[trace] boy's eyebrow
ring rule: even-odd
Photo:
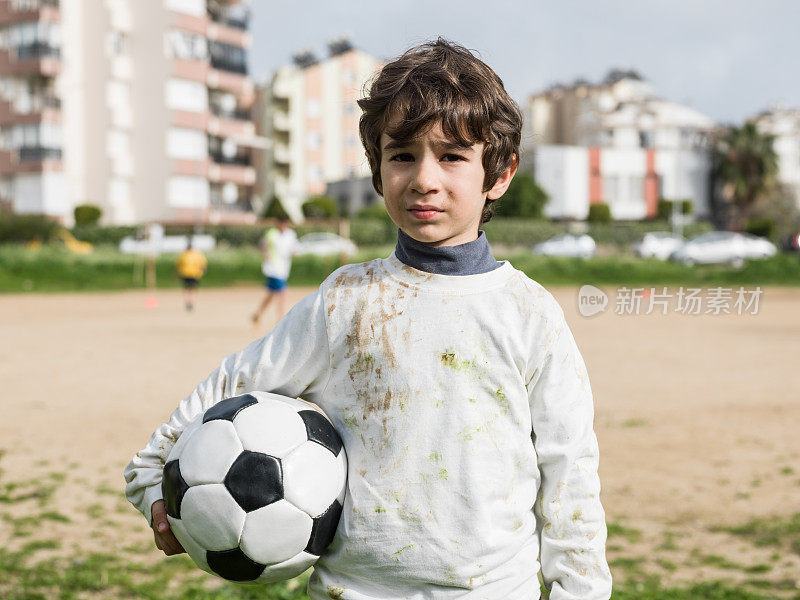
[[[446,140],[436,141],[432,145],[447,150],[468,150],[474,146],[474,144],[464,145],[457,142]],[[400,140],[391,139],[384,147],[384,150],[388,150],[409,147],[413,142],[413,140],[404,141]]]

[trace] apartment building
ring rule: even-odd
[[[160,221],[220,222],[252,220],[251,204],[256,175],[252,162],[253,149],[263,147],[250,116],[255,89],[247,73],[246,53],[250,43],[247,2],[233,0],[0,0],[0,196],[15,212],[44,212],[69,223],[74,205],[88,203],[102,207],[105,222],[114,224]]]
[[[270,140],[270,148],[263,154],[258,170],[258,194],[267,202],[277,196],[291,217],[302,218],[301,206],[311,196],[326,193],[329,183],[365,179],[370,173],[358,133],[359,108],[356,101],[362,96],[364,85],[383,63],[367,53],[353,47],[346,38],[329,42],[327,57],[319,60],[311,50],[295,54],[293,63],[277,70],[271,80],[258,87],[257,114],[259,133]],[[340,201],[343,212],[349,212],[352,203],[360,201],[343,195]],[[346,186],[341,189],[360,189],[364,186]]]
[[[634,71],[612,70],[600,84],[579,80],[569,86],[557,85],[531,97],[525,107],[523,166],[535,172],[538,180],[551,197],[545,212],[551,218],[585,218],[591,203],[607,202],[615,219],[641,219],[655,216],[659,198],[693,200],[696,215],[708,215],[710,203],[710,137],[715,127],[713,120],[693,109],[661,98],[652,85]]]
[[[798,208],[800,208],[800,110],[781,106],[776,106],[759,114],[753,119],[759,131],[774,136],[773,148],[778,158],[778,181],[789,188],[796,200]]]

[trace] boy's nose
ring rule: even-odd
[[[416,162],[416,169],[414,170],[411,189],[421,194],[426,194],[432,191],[436,191],[439,184],[437,174],[437,161],[432,159],[424,158]]]

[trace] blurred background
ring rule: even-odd
[[[0,592],[2,598],[304,598],[304,577],[263,590],[224,585],[199,573],[185,557],[162,559],[145,524],[122,497],[122,468],[179,401],[226,355],[268,331],[280,316],[273,308],[255,329],[249,317],[261,298],[264,232],[285,215],[300,238],[290,277],[289,303],[297,302],[340,265],[389,255],[397,233],[373,187],[358,132],[358,100],[378,68],[411,46],[442,36],[470,48],[498,73],[525,115],[520,170],[485,228],[494,253],[549,288],[560,302],[586,361],[594,392],[615,599],[800,599],[800,445],[797,441],[800,387],[794,374],[800,344],[800,4],[792,0],[722,0],[509,2],[276,2],[261,0],[0,0],[0,342],[3,419],[0,423]],[[190,239],[209,261],[193,313],[184,310],[174,264]]]

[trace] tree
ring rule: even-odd
[[[90,204],[82,204],[74,207],[74,214],[75,224],[79,226],[85,225],[87,226],[96,225],[102,216],[102,210],[97,206]]]
[[[587,221],[594,223],[607,223],[612,221],[612,217],[609,205],[605,203],[596,203],[590,205],[587,217]]]
[[[270,203],[264,211],[263,216],[265,218],[288,218],[288,215],[284,209],[280,200],[277,196],[272,196]]]
[[[303,213],[306,218],[320,218],[325,219],[336,218],[338,215],[338,205],[336,199],[326,195],[314,195],[302,205],[302,209]]]
[[[549,196],[536,182],[533,174],[526,172],[517,172],[508,189],[498,202],[496,210],[498,217],[519,217],[533,219],[541,219]]]
[[[777,155],[773,147],[774,136],[759,132],[754,121],[748,121],[741,127],[730,126],[717,137],[713,154],[713,174],[723,200],[728,207],[727,222],[732,229],[740,229],[744,217],[751,208],[767,195],[776,178],[778,167]]]

